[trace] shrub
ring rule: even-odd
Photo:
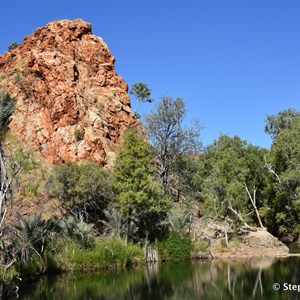
[[[202,252],[206,252],[208,247],[208,243],[202,240],[197,240],[193,242],[191,246],[192,255],[194,256],[198,256],[196,255]]]
[[[14,42],[11,43],[8,47],[8,51],[11,51],[19,46],[18,43],[14,41]]]
[[[9,268],[6,270],[1,266],[0,267],[0,283],[9,284],[13,282],[18,276],[19,278],[19,274],[15,266],[13,266]]]
[[[99,101],[98,106],[99,111],[102,111],[105,107],[105,106],[101,101],[100,103]]]
[[[84,139],[85,132],[84,131],[80,129],[76,129],[74,132],[75,139],[78,141],[80,141]]]
[[[172,232],[169,237],[165,240],[157,243],[159,244],[157,244],[160,259],[164,261],[172,261],[176,262],[185,260],[189,258],[191,253],[192,245],[191,238],[188,236],[182,236],[177,233],[173,232]]]
[[[111,184],[111,175],[110,171],[105,170],[95,163],[90,162],[78,165],[69,162],[64,164],[54,166],[52,173],[46,185],[46,189],[50,197],[58,198],[61,202],[79,216],[83,216],[85,223],[96,218],[99,219],[99,213],[102,213],[102,210],[106,208],[108,203],[113,200],[113,194]]]
[[[64,235],[73,239],[77,241],[82,247],[87,248],[92,246],[94,241],[94,235],[93,237],[94,229],[94,224],[90,223],[84,223],[82,219],[78,222],[74,217],[70,216],[68,218],[64,219],[60,222],[60,226]]]

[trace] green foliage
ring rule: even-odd
[[[203,155],[200,155],[197,161],[197,170],[194,175],[193,182],[199,189],[200,198],[203,203],[202,208],[207,216],[223,218],[227,216],[233,219],[237,222],[241,221],[233,211],[234,210],[241,215],[245,222],[257,223],[257,219],[253,213],[253,207],[251,203],[247,189],[252,192],[254,188],[257,189],[256,194],[256,204],[258,208],[262,207],[264,203],[264,190],[266,186],[266,172],[263,158],[267,150],[249,145],[236,136],[232,138],[225,135],[221,135],[218,140],[214,141],[213,145],[207,147]]]
[[[102,111],[105,107],[103,103],[102,102],[98,102],[98,107],[99,111]]]
[[[9,165],[11,172],[14,172],[20,166],[22,167],[22,171],[27,172],[29,172],[37,169],[39,165],[38,164],[32,151],[24,149],[23,147],[18,147],[17,149],[13,149],[13,151],[9,156]]]
[[[147,84],[140,82],[138,82],[133,85],[130,91],[130,94],[134,95],[138,100],[139,101],[144,102],[148,102],[150,103],[154,100],[150,98],[151,92],[151,91],[147,86]]]
[[[83,131],[85,130],[78,129],[77,128],[74,132],[75,139],[78,141],[80,141],[84,139],[85,132]]]
[[[46,246],[46,242],[47,238],[53,227],[52,221],[46,221],[41,218],[41,213],[32,215],[30,218],[26,219],[20,214],[18,212],[18,217],[20,226],[19,229],[19,233],[15,235],[14,239],[12,241],[12,245],[14,250],[20,258],[20,260],[23,264],[27,264],[33,256],[33,255],[37,255],[41,260],[41,256]]]
[[[193,242],[192,243],[191,249],[192,255],[192,256],[196,256],[197,258],[197,254],[198,254],[202,252],[206,252],[208,247],[208,243],[202,240],[198,240],[200,239],[197,240]]]
[[[8,47],[8,51],[11,51],[19,46],[20,45],[16,42],[12,42]]]
[[[178,205],[174,205],[167,213],[167,218],[162,223],[162,225],[166,224],[169,228],[169,231],[179,236],[183,236],[187,234],[188,229],[190,225],[190,213],[186,210],[179,207]]]
[[[267,115],[267,117],[265,127],[265,132],[269,134],[274,138],[278,136],[278,135],[282,130],[286,129],[286,130],[290,128],[293,122],[293,120],[300,117],[300,113],[295,110],[296,109],[288,108],[290,109],[280,111],[277,115]]]
[[[82,246],[86,248],[91,246],[93,244],[94,240],[94,235],[93,237],[94,229],[94,224],[89,223],[89,224],[84,222],[83,220],[77,221],[74,217],[70,216],[60,221],[60,226],[65,236],[69,237],[75,240]]]
[[[114,179],[114,187],[116,194],[117,200],[116,204],[122,217],[127,221],[127,229],[126,238],[129,237],[130,224],[134,216],[137,216],[140,224],[147,219],[148,214],[158,214],[164,212],[166,209],[167,203],[165,199],[161,197],[162,192],[161,185],[154,181],[155,169],[153,162],[153,155],[151,146],[146,140],[144,135],[140,135],[136,129],[131,128],[126,131],[118,152],[115,166]],[[150,228],[146,228],[146,230],[150,230]],[[155,226],[155,224],[148,225]]]
[[[130,91],[130,94],[134,95],[138,102],[137,103],[136,104],[135,113],[137,117],[139,116],[136,111],[137,111],[138,103],[139,102],[146,102],[150,103],[154,100],[150,98],[151,94],[151,90],[149,89],[145,83],[139,82],[133,85]]]
[[[101,221],[104,226],[104,234],[112,236],[120,237],[124,237],[125,231],[125,221],[120,214],[116,208],[112,207],[104,211],[105,219],[106,220],[101,220]]]
[[[112,201],[114,197],[111,186],[111,174],[109,171],[105,170],[95,163],[89,162],[78,165],[68,162],[64,164],[54,166],[52,174],[46,185],[46,189],[51,197],[56,197],[66,206],[79,216],[84,216],[85,221],[99,218],[99,214],[106,208],[108,203]]]
[[[192,244],[191,239],[188,235],[183,236],[179,235],[178,234],[174,232],[170,234],[170,236],[165,240],[157,243],[157,246],[159,254],[159,258],[164,261],[171,261],[175,262],[187,260],[190,256],[192,248]]]
[[[19,273],[22,277],[27,279],[28,281],[32,281],[38,277],[40,275],[46,272],[47,268],[45,261],[37,254],[33,253],[30,258],[26,263],[24,262],[20,262],[20,260],[17,264],[17,269]]]
[[[300,179],[299,175],[300,169],[300,150],[299,146],[300,142],[300,114],[293,110],[288,110],[290,118],[285,122],[289,125],[282,128],[274,138],[270,155],[267,159],[270,185],[268,192],[268,200],[265,206],[261,211],[271,232],[277,235],[293,234],[296,239],[300,234],[299,228],[300,216],[300,199],[299,195],[300,187]],[[287,114],[287,111],[283,111],[273,118],[278,119]]]
[[[4,148],[9,154],[7,156],[8,167],[8,171],[11,176],[19,172],[18,176],[16,178],[16,195],[20,198],[26,201],[31,201],[33,197],[37,196],[39,192],[43,191],[45,180],[45,173],[46,171],[36,159],[34,154],[32,151],[28,150],[21,146],[15,146],[19,141],[12,141],[13,137],[10,137],[10,141],[8,141],[9,146]],[[7,137],[5,140],[7,141]]]
[[[117,237],[105,237],[96,241],[94,248],[82,248],[75,245],[77,244],[68,243],[62,251],[69,267],[76,270],[83,269],[97,269],[101,268],[124,267],[129,264],[133,263],[142,262],[144,259],[144,254],[142,249],[138,246],[130,243],[126,245],[124,241]]]
[[[191,154],[197,152],[200,147],[199,138],[200,130],[199,123],[195,122],[193,127],[186,128],[182,125],[186,114],[185,103],[181,98],[172,99],[171,97],[162,97],[161,102],[157,104],[156,109],[146,116],[146,126],[148,134],[155,150],[157,157],[159,160],[159,174],[165,195],[170,194],[170,183],[172,175],[174,176],[179,169],[178,164],[183,155],[188,153]],[[178,171],[177,175],[181,173]]]
[[[0,139],[2,140],[7,132],[8,130],[8,126],[10,122],[10,118],[14,110],[14,107],[17,100],[15,99],[17,98],[11,98],[9,94],[3,91],[1,91],[0,94]]]
[[[14,281],[19,277],[19,272],[18,272],[16,267],[14,266],[11,267],[6,270],[1,266],[0,267],[0,283],[9,284],[10,284]]]

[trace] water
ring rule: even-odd
[[[296,300],[300,298],[300,257],[291,257],[287,258],[275,259],[268,258],[256,259],[219,261],[170,264],[155,264],[128,270],[110,271],[102,271],[97,273],[73,274],[45,277],[35,284],[28,284],[21,286],[19,291],[20,299],[40,300],[45,299],[84,300],[90,299],[113,300],[119,299],[142,300],[149,300],[172,299],[176,300],[195,299],[207,299],[211,300],[232,299],[244,300],[249,299],[261,299],[265,300],[286,299]],[[272,287],[278,288],[277,282],[280,286],[279,292]]]

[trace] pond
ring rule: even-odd
[[[300,257],[290,257],[277,259],[267,258],[256,258],[241,260],[229,260],[223,261],[217,260],[188,263],[154,264],[125,270],[105,271],[94,273],[61,275],[44,277],[35,284],[25,284],[21,286],[19,291],[20,299],[40,300],[45,299],[66,299],[79,300],[92,299],[113,300],[117,299],[146,300],[172,299],[176,300],[195,299],[207,299],[211,300],[230,299],[237,299],[241,300],[248,299],[288,299],[295,300],[300,299]]]

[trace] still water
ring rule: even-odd
[[[110,271],[103,271],[96,273],[62,275],[53,277],[45,277],[35,284],[27,284],[20,287],[20,299],[40,300],[45,299],[84,300],[90,299],[113,300],[122,299],[139,300],[148,300],[172,299],[176,300],[195,299],[207,299],[211,300],[232,299],[242,300],[247,299],[261,299],[266,300],[283,299],[300,300],[300,257],[288,257],[290,258],[273,259],[269,258],[257,259],[217,261],[219,260],[190,263],[166,264],[154,264],[128,270]]]

